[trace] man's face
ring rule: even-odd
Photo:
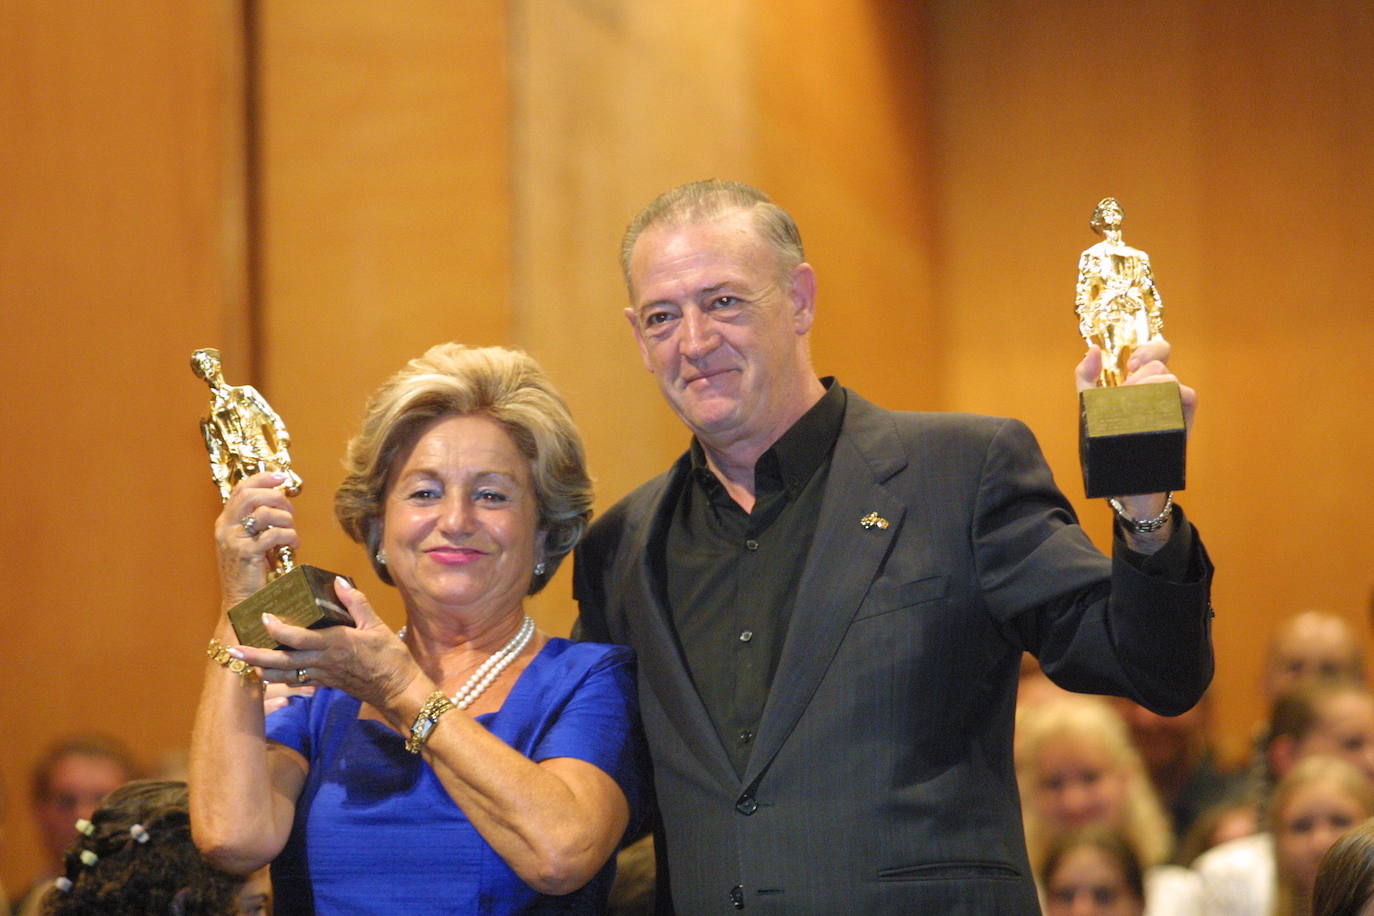
[[[1174,766],[1186,766],[1191,764],[1195,755],[1203,743],[1207,725],[1206,700],[1181,715],[1172,717],[1161,716],[1129,700],[1117,699],[1113,704],[1129,727],[1135,744],[1151,773],[1162,773]]]
[[[1303,614],[1291,621],[1275,638],[1271,646],[1265,674],[1265,689],[1272,698],[1308,680],[1356,679],[1360,674],[1359,658],[1353,635],[1343,620],[1322,614]]]
[[[633,248],[630,269],[633,305],[626,311],[647,369],[654,374],[666,399],[677,414],[705,443],[722,448],[740,440],[775,440],[796,417],[794,398],[798,380],[810,372],[805,355],[804,336],[811,325],[813,282],[809,266],[802,264],[785,275],[778,253],[758,232],[748,211],[734,210],[704,222],[653,227],[642,234]]]
[[[76,834],[75,823],[78,819],[90,819],[103,797],[127,781],[130,774],[116,761],[106,757],[83,754],[69,754],[58,761],[51,771],[46,796],[34,802],[34,813],[46,850],[55,859],[59,859]]]

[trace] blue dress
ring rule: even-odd
[[[360,701],[341,691],[321,687],[312,698],[297,698],[267,718],[267,738],[297,750],[310,762],[310,772],[297,802],[295,822],[285,848],[271,866],[277,913],[410,913],[601,913],[614,875],[614,857],[582,890],[560,897],[541,895],[522,881],[478,833],[421,756],[405,752],[401,735],[377,720],[359,720]],[[490,732],[533,761],[569,756],[594,764],[614,778],[630,802],[632,830],[637,825],[646,796],[647,762],[639,727],[633,654],[626,648],[554,638],[547,643],[523,671],[500,710],[476,717]]]

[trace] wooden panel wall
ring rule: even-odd
[[[748,5],[725,0],[670,0],[649,4],[625,0],[593,2],[532,0],[514,3],[512,46],[517,110],[514,165],[516,195],[515,284],[516,343],[538,358],[567,398],[584,437],[600,510],[669,463],[688,440],[643,368],[622,311],[627,302],[618,264],[619,237],[636,210],[659,192],[680,182],[716,175],[754,177],[754,98],[745,89],[753,72],[747,46],[752,19]],[[576,617],[566,568],[534,603],[542,626],[552,632],[567,633]]]
[[[1299,4],[1211,4],[1189,0],[1118,6],[1109,20],[1095,3],[959,2],[933,4],[932,31],[940,303],[946,308],[944,346],[950,407],[1022,416],[1039,432],[1068,493],[1080,493],[1068,372],[1082,351],[1071,311],[1078,253],[1096,239],[1085,224],[1095,201],[1110,193],[1124,203],[1126,241],[1150,252],[1166,306],[1166,333],[1176,346],[1175,367],[1200,390],[1201,406],[1190,450],[1189,487],[1183,501],[1204,532],[1219,571],[1216,586],[1217,724],[1227,752],[1239,755],[1252,724],[1263,715],[1256,694],[1265,638],[1279,618],[1306,607],[1328,607],[1366,628],[1374,539],[1367,521],[1374,509],[1369,480],[1374,438],[1374,396],[1354,356],[1374,346],[1372,198],[1374,187],[1374,12],[1360,0]],[[1080,501],[1081,511],[1100,535],[1106,535],[1106,509]]]
[[[262,388],[293,431],[293,457],[307,484],[296,504],[303,556],[313,564],[354,576],[382,614],[399,625],[401,615],[395,593],[376,578],[360,547],[346,538],[333,518],[332,496],[342,476],[341,460],[346,440],[357,431],[366,397],[388,376],[434,343],[452,339],[474,345],[508,344],[514,331],[510,305],[511,192],[506,13],[501,4],[457,4],[435,0],[394,5],[358,0],[324,4],[303,0],[264,0],[258,14],[260,175],[259,244],[261,263]]]
[[[11,891],[20,891],[37,864],[27,802],[29,767],[52,736],[79,727],[119,732],[148,763],[186,739],[216,590],[207,526],[217,504],[196,422],[207,396],[188,368],[191,349],[217,340],[230,356],[243,356],[244,270],[239,24],[234,3],[150,0],[139,4],[0,4],[0,305],[3,309],[0,432],[0,472],[5,479],[0,568],[5,584],[0,642],[0,695],[7,751],[0,760],[6,803],[3,879]]]
[[[739,179],[765,188],[797,216],[820,279],[820,315],[812,343],[817,367],[895,406],[931,405],[938,389],[938,348],[931,302],[927,186],[919,144],[923,133],[920,21],[911,5],[897,2],[662,2],[564,2],[517,3],[513,50],[516,78],[516,340],[538,357],[567,394],[586,439],[601,510],[667,465],[688,443],[686,431],[666,407],[640,361],[621,311],[627,302],[617,263],[620,234],[635,212],[663,189],[708,176]],[[565,578],[540,598],[541,621],[555,631],[574,619]]]
[[[819,299],[812,354],[818,373],[834,376],[876,402],[896,409],[939,409],[944,385],[941,338],[942,310],[934,295],[933,198],[930,182],[928,77],[924,65],[927,31],[921,5],[898,0],[835,2],[831,0],[770,0],[760,3],[757,24],[758,159],[762,186],[794,215],[802,231],[808,258],[818,273]]]

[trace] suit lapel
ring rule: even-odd
[[[664,486],[655,494],[646,494],[650,504],[643,516],[647,521],[635,530],[619,554],[612,581],[631,583],[624,593],[625,615],[630,632],[629,642],[637,651],[642,675],[662,707],[666,717],[690,751],[723,786],[737,786],[738,778],[687,669],[683,655],[678,646],[668,609],[661,599],[661,584],[656,581],[651,561],[653,543],[661,540],[678,488],[683,482],[685,465],[680,460],[665,478]]]
[[[786,637],[745,776],[745,785],[751,785],[774,757],[806,707],[825,674],[852,619],[872,583],[904,519],[906,506],[882,484],[907,465],[892,422],[886,413],[849,391],[845,420],[833,454],[816,529],[795,601]]]

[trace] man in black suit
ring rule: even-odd
[[[1125,499],[1112,560],[1093,549],[1057,488],[1029,429],[1013,419],[885,411],[812,370],[807,343],[815,306],[815,279],[792,219],[757,189],[728,182],[698,182],[662,194],[631,223],[622,252],[631,305],[626,312],[646,366],[693,436],[690,449],[669,470],[626,497],[597,522],[578,553],[576,587],[584,637],[633,645],[639,654],[641,706],[653,759],[672,902],[681,913],[1034,913],[1039,911],[1026,859],[1011,752],[1015,688],[1022,651],[1034,653],[1052,679],[1073,690],[1123,694],[1165,714],[1189,709],[1211,680],[1209,562],[1191,525],[1163,494]],[[1168,378],[1168,344],[1157,338],[1136,354],[1130,384]],[[1094,348],[1076,370],[1080,387],[1093,384],[1102,358]],[[1185,411],[1191,416],[1195,394],[1184,387]]]

